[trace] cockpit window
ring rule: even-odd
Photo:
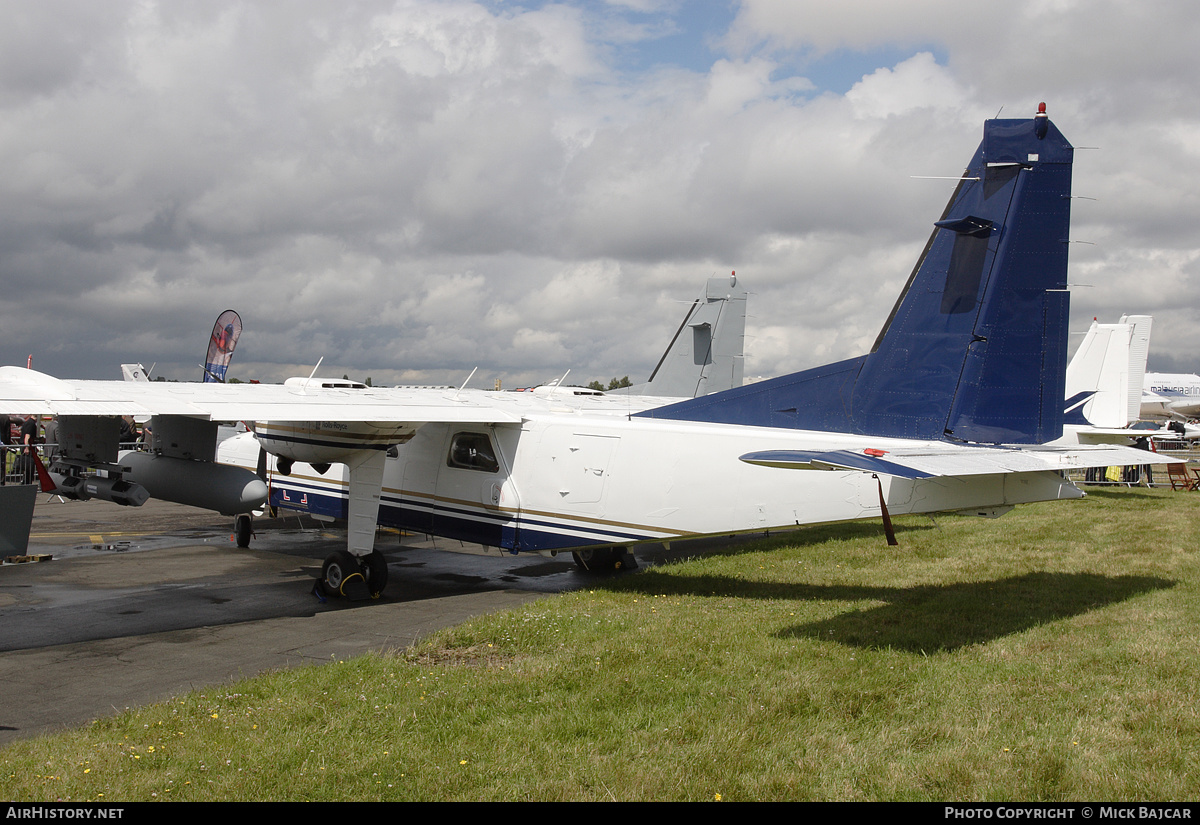
[[[487,435],[482,433],[462,432],[453,436],[447,462],[447,466],[493,473],[497,473],[499,469],[494,450]]]

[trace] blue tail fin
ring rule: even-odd
[[[1066,287],[1072,147],[1041,110],[1034,119],[986,121],[981,143],[946,208],[870,354],[642,413],[649,417],[913,438],[998,443],[1042,443],[1061,436],[1069,298]]]

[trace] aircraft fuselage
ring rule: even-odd
[[[999,508],[1030,501],[1080,497],[1079,491],[1055,471],[973,476],[970,485],[957,478],[908,479],[853,471],[801,470],[756,466],[739,459],[749,452],[792,448],[814,450],[844,446],[848,437],[809,432],[549,413],[528,415],[520,425],[425,424],[408,442],[391,450],[385,464],[378,516],[379,525],[463,540],[512,551],[552,551],[794,527],[799,525],[880,517],[879,483],[892,514]],[[340,464],[321,474],[299,461],[285,477],[268,462],[271,506],[347,519],[348,474]],[[258,447],[248,435],[224,443],[222,460],[253,466]],[[861,436],[862,447],[886,450],[914,447],[911,441]]]

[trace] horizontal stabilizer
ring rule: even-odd
[[[758,451],[740,456],[740,460],[755,465],[795,469],[857,470],[913,479],[931,477],[935,474],[916,469],[894,461],[889,461],[877,456],[845,450],[823,452],[794,450]]]
[[[851,470],[875,473],[910,479],[1056,471],[1093,467],[1177,463],[1182,460],[1127,447],[1113,446],[1076,446],[1064,448],[953,447],[949,445],[944,449],[869,451],[842,450],[824,451],[780,450],[757,451],[740,456],[740,461],[761,466],[805,470]]]

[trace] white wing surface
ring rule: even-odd
[[[428,389],[322,387],[318,379],[304,387],[279,385],[62,380],[31,370],[12,366],[0,368],[0,403],[8,412],[74,416],[173,415],[209,420],[257,420],[375,422],[404,422],[519,423],[520,413],[502,410],[481,392]]]

